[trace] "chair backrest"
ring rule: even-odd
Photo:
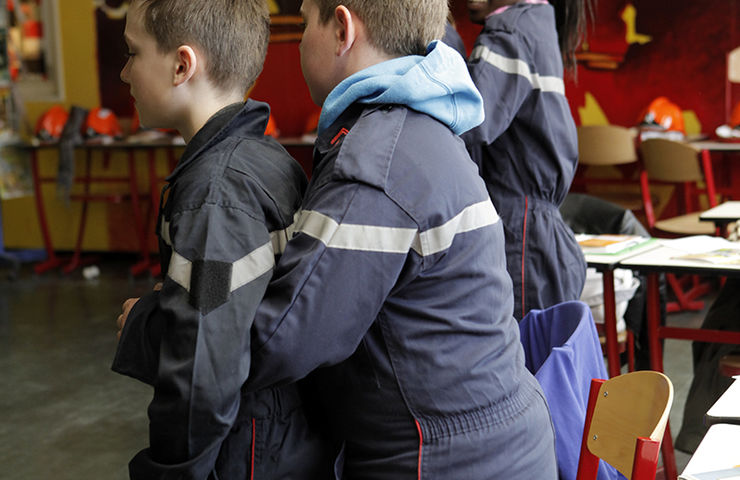
[[[695,182],[705,180],[699,161],[699,150],[687,143],[660,138],[651,138],[640,143],[640,150],[644,166],[650,180],[656,180],[666,182]]]
[[[602,380],[593,380],[584,430],[579,465],[578,480],[596,479],[595,463],[598,467],[598,459],[602,459],[617,469],[630,480],[654,479],[658,460],[660,446],[666,426],[673,399],[673,387],[671,381],[664,374],[653,371],[637,371],[618,376],[606,381]]]
[[[583,165],[596,166],[626,164],[638,161],[635,149],[635,134],[627,128],[613,125],[590,125],[577,127],[578,139],[579,163]]]
[[[643,166],[640,180],[645,214],[650,228],[654,227],[656,220],[649,183],[655,181],[666,183],[673,183],[680,188],[683,198],[683,204],[682,209],[684,214],[697,211],[701,208],[698,200],[699,194],[706,193],[709,207],[717,206],[717,198],[710,155],[707,150],[699,150],[688,143],[660,138],[651,138],[641,142],[639,149]]]

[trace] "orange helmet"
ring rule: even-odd
[[[40,140],[47,141],[56,140],[60,138],[69,115],[67,111],[60,105],[55,105],[42,114],[37,121],[35,133]]]
[[[732,112],[730,119],[730,126],[734,128],[740,128],[740,102],[738,102],[735,106]]]
[[[678,131],[685,134],[684,120],[682,112],[680,108],[665,97],[660,96],[654,99],[642,113],[639,119],[640,125],[646,127],[669,131]]]
[[[118,137],[122,135],[122,130],[116,116],[111,110],[101,107],[97,107],[90,110],[88,114],[85,132],[88,137],[107,136]]]

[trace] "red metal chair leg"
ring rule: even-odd
[[[670,429],[670,422],[667,422],[661,447],[661,451],[663,462],[663,466],[666,479],[676,479],[678,476],[674,449]]]
[[[651,440],[648,438],[639,437],[637,441],[634,461],[632,471],[632,480],[655,480],[656,476],[657,464],[661,442]]]
[[[688,290],[682,285],[680,280],[673,274],[666,274],[666,280],[676,298],[676,302],[667,302],[666,309],[669,313],[688,310],[697,311],[704,309],[704,302],[694,299],[708,292],[712,288],[707,284],[702,284],[696,285]]]

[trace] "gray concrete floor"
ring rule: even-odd
[[[28,265],[24,265],[16,280],[8,280],[0,270],[0,406],[0,478],[7,480],[32,480],[53,478],[57,480],[122,480],[128,478],[126,463],[137,451],[148,444],[146,410],[152,389],[133,380],[113,373],[110,366],[116,344],[114,323],[124,299],[147,292],[155,282],[151,278],[130,278],[126,270],[133,258],[104,257],[99,264],[101,275],[93,280],[84,280],[80,271],[64,276],[55,271],[36,276]],[[681,425],[683,406],[692,376],[690,342],[667,340],[665,347],[665,371],[675,386],[675,398],[670,418],[674,437]],[[679,325],[700,325],[705,312],[669,315],[669,323]],[[690,456],[677,451],[678,472],[682,470]]]

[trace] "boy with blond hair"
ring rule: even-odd
[[[269,280],[307,182],[301,168],[274,139],[263,136],[269,115],[268,105],[242,98],[261,70],[269,36],[269,14],[264,0],[133,0],[127,16],[125,35],[130,57],[120,76],[130,87],[143,126],[177,128],[188,144],[162,193],[163,202],[157,223],[164,280],[161,288],[139,299],[127,299],[118,320],[119,342],[112,369],[154,386],[154,396],[148,410],[150,445],[134,457],[128,467],[132,479],[180,478],[185,479],[327,479],[329,464],[320,439],[309,427],[296,384],[246,393],[241,390],[250,370],[250,330],[255,311]]]
[[[293,233],[256,315],[248,391],[309,376],[316,400],[324,410],[333,440],[344,447],[335,467],[340,479],[557,479],[552,423],[541,389],[526,368],[517,323],[513,317],[512,283],[506,271],[503,226],[475,166],[458,135],[483,121],[483,104],[460,55],[436,39],[442,37],[448,8],[446,0],[304,0],[300,11],[306,26],[300,47],[302,70],[313,100],[322,107],[314,153],[314,170]]]

